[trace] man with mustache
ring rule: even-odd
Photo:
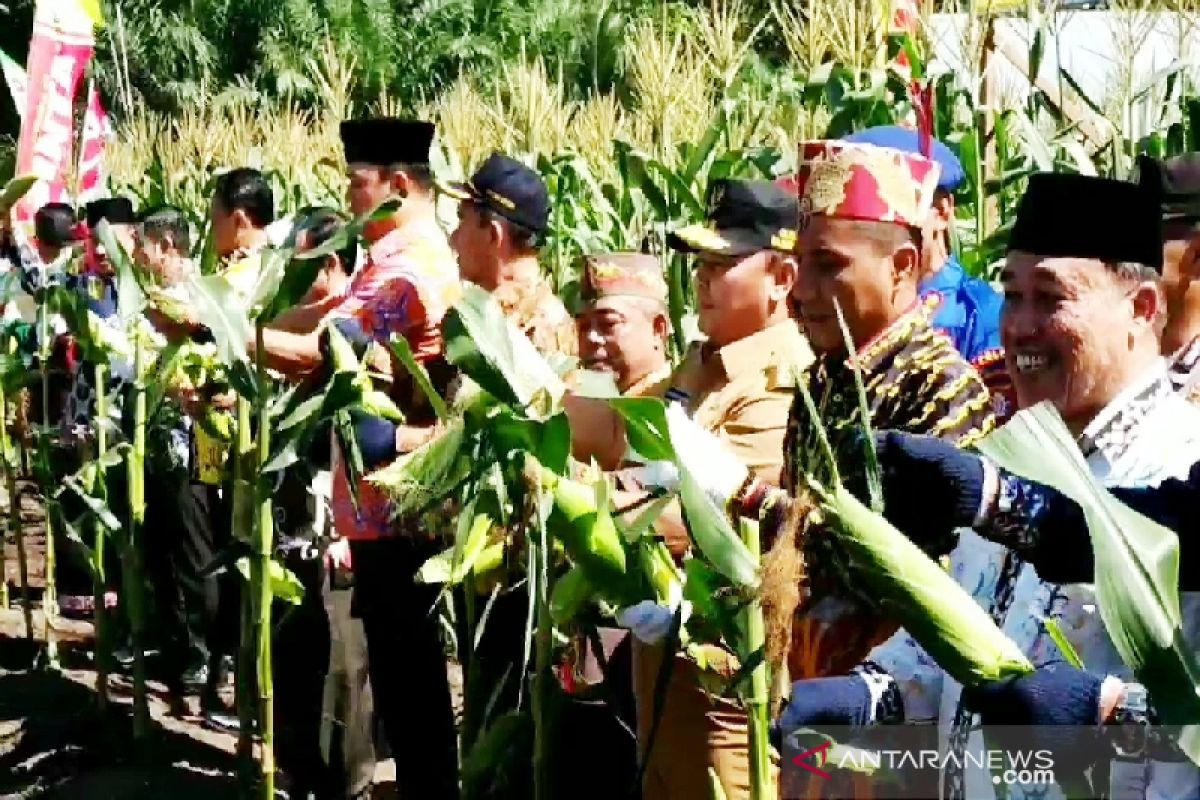
[[[640,396],[653,391],[655,386],[669,378],[672,366],[666,353],[671,326],[667,308],[667,289],[659,259],[652,255],[640,253],[610,253],[585,257],[580,307],[576,314],[579,352],[583,368],[611,374],[619,392],[626,396]]]

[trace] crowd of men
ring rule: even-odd
[[[797,174],[774,180],[714,180],[705,218],[671,232],[665,243],[692,264],[700,340],[672,363],[668,288],[657,255],[635,252],[585,254],[577,303],[568,309],[552,290],[540,259],[550,224],[550,196],[540,175],[517,160],[495,153],[464,183],[438,184],[428,164],[433,125],[391,118],[343,122],[348,214],[363,215],[398,197],[394,211],[373,216],[355,242],[327,256],[308,293],[263,332],[263,360],[282,382],[322,381],[327,331],[333,326],[363,352],[406,417],[402,426],[359,413],[354,426],[365,468],[373,470],[427,443],[440,428],[427,398],[384,344],[403,335],[439,392],[451,398],[458,381],[443,352],[440,323],[467,281],[483,287],[542,354],[577,356],[580,368],[608,372],[623,395],[667,400],[676,450],[718,506],[761,522],[769,664],[795,681],[777,722],[779,732],[822,726],[934,725],[949,752],[981,748],[977,723],[1035,725],[1034,730],[1156,720],[1153,702],[1116,655],[1097,610],[1086,522],[1077,505],[1053,490],[1020,480],[970,450],[1018,409],[1049,401],[1058,409],[1097,478],[1130,504],[1181,533],[1183,588],[1193,589],[1200,561],[1191,542],[1200,460],[1200,156],[1141,160],[1133,182],[1062,174],[1035,174],[1019,205],[997,289],[965,273],[954,254],[954,194],[965,174],[950,148],[899,127],[874,128],[839,141],[802,142]],[[343,454],[327,434],[282,479],[276,498],[280,550],[309,591],[275,633],[280,767],[293,797],[368,797],[378,743],[392,755],[402,798],[455,798],[460,794],[460,762],[491,721],[519,704],[528,596],[519,584],[498,595],[466,673],[466,718],[455,720],[435,587],[415,581],[416,569],[446,545],[428,519],[396,518],[385,494],[363,480],[352,493]],[[625,615],[575,644],[563,677],[556,796],[686,798],[709,797],[714,773],[730,799],[749,796],[748,721],[741,703],[713,691],[712,674],[727,682],[743,667],[722,643],[668,653],[656,615]],[[1031,676],[963,691],[914,640],[845,586],[801,610],[799,581],[820,582],[821,564],[802,564],[801,515],[790,512],[802,490],[811,419],[796,384],[804,380],[828,421],[853,421],[860,405],[855,369],[861,376],[878,445],[887,517],[931,555],[949,558],[951,573],[1038,667]],[[174,393],[152,434],[147,545],[158,609],[162,676],[176,699],[196,691],[209,724],[237,729],[220,691],[237,632],[237,581],[205,570],[230,539],[229,448],[195,423],[207,406],[229,408],[234,398],[191,390]],[[89,204],[81,225],[69,205],[43,207],[30,243],[6,227],[0,238],[14,267],[31,276],[82,251],[84,268],[70,278],[101,318],[116,312],[116,282],[94,232],[103,219],[140,268],[163,286],[178,285],[196,270],[191,232],[183,212],[113,198]],[[261,253],[280,232],[269,182],[254,169],[237,169],[217,179],[208,216],[221,273],[244,292],[253,285]],[[631,463],[622,421],[606,403],[568,393],[573,457],[611,471],[615,508],[679,483],[672,465]],[[1167,735],[1153,734],[1090,777],[1106,797],[1200,797],[1200,773]],[[95,406],[90,370],[71,357],[60,399],[67,449],[77,453]],[[284,224],[304,250],[335,237],[347,219],[335,209],[313,207]],[[986,770],[947,768],[942,789],[947,797],[992,797],[996,788]],[[677,560],[691,548],[683,512],[669,506],[654,526]],[[150,310],[149,319],[167,341],[210,337],[203,318],[171,319]],[[59,577],[63,595],[91,596],[88,573],[68,554]],[[472,796],[532,796],[520,778],[473,785]],[[1054,619],[1087,668],[1068,667],[1045,621]],[[458,203],[457,227],[447,237],[435,214],[439,194]],[[1196,642],[1200,604],[1183,592],[1184,638]]]

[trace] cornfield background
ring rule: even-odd
[[[222,168],[249,164],[270,173],[285,213],[312,203],[340,204],[343,182],[337,120],[371,112],[425,116],[438,121],[437,171],[454,178],[467,173],[494,149],[523,157],[543,173],[556,200],[548,266],[563,290],[573,277],[574,254],[588,249],[640,247],[660,237],[666,227],[701,213],[707,180],[723,176],[770,177],[794,168],[794,142],[909,118],[908,77],[888,65],[902,48],[936,90],[936,134],[958,150],[969,176],[958,197],[961,255],[969,270],[985,273],[1002,249],[1006,225],[1027,173],[1055,169],[1125,176],[1139,151],[1167,154],[1200,148],[1200,0],[1113,0],[1105,12],[1043,10],[1032,4],[1017,15],[997,16],[992,3],[925,3],[925,24],[914,43],[887,36],[887,3],[864,0],[694,0],[687,2],[612,0],[584,8],[568,2],[425,2],[407,10],[368,0],[279,3],[279,18],[270,25],[228,0],[190,4],[191,16],[169,3],[125,3],[111,8],[94,69],[118,124],[108,161],[113,190],[133,194],[143,206],[167,202],[186,208],[202,228],[210,180]],[[1104,19],[1087,35],[1105,45],[1068,42],[1070,26]],[[1082,55],[1089,74],[1077,74]]]

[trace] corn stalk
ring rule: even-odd
[[[133,388],[134,418],[133,447],[127,457],[129,515],[129,523],[121,556],[124,600],[123,605],[127,608],[134,662],[133,671],[133,691],[134,695],[133,732],[135,743],[143,743],[150,731],[150,719],[147,696],[145,650],[145,603],[142,564],[142,538],[145,519],[145,472],[147,411],[146,404],[146,388],[142,372],[143,349],[140,337],[135,337],[133,366],[134,382]]]
[[[254,466],[253,483],[256,493],[257,514],[248,592],[253,598],[255,615],[256,653],[256,681],[258,697],[258,733],[260,741],[259,778],[259,795],[266,800],[274,799],[274,723],[272,701],[273,691],[271,637],[272,586],[269,577],[274,542],[272,496],[262,468],[270,460],[270,425],[267,388],[269,381],[263,361],[263,325],[261,321],[256,326],[255,368],[258,390],[256,401],[258,448]]]
[[[108,673],[110,660],[107,612],[105,604],[106,584],[105,558],[107,531],[101,519],[97,516],[93,519],[94,542],[92,552],[94,612],[94,635],[97,678],[97,704],[102,710],[108,706]],[[95,429],[97,470],[86,490],[102,504],[107,495],[107,471],[103,466],[107,448],[108,401],[106,387],[107,369],[105,365],[97,363],[94,368],[94,378],[97,389],[97,403]]]
[[[253,767],[253,732],[256,713],[253,689],[255,684],[257,643],[254,635],[256,628],[254,611],[257,604],[252,588],[246,588],[241,594],[241,621],[236,673],[236,705],[240,724],[237,750],[243,779],[249,789]],[[231,504],[233,539],[238,541],[249,537],[255,526],[253,498],[246,495],[256,490],[249,461],[256,456],[251,427],[253,408],[249,400],[239,394],[236,407],[237,425],[237,437],[233,460],[233,496]]]
[[[39,368],[41,388],[42,422],[37,436],[39,468],[37,472],[41,491],[46,505],[44,527],[45,544],[44,557],[44,586],[43,603],[44,625],[46,633],[46,664],[52,668],[57,666],[57,646],[51,631],[58,612],[55,575],[56,565],[50,480],[52,475],[52,464],[50,448],[50,401],[49,361],[52,351],[50,340],[50,309],[43,290],[37,310],[40,348]]]
[[[743,699],[748,718],[751,792],[751,800],[766,800],[777,797],[771,770],[769,731],[770,718],[768,666],[764,657],[760,657],[750,674],[748,692]],[[765,625],[761,599],[756,595],[742,613],[745,633],[740,661],[745,665],[758,654],[765,653]],[[758,524],[742,519],[739,523],[742,539],[749,551],[761,562],[761,548]]]

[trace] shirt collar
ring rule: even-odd
[[[921,297],[895,321],[865,344],[860,346],[853,359],[864,373],[871,372],[885,357],[906,345],[917,330],[931,327],[931,319],[941,305],[942,299],[939,293],[934,292]]]
[[[1158,358],[1152,367],[1120,393],[1099,413],[1085,429],[1079,440],[1081,450],[1086,458],[1101,453],[1110,463],[1116,461],[1132,442],[1138,426],[1162,400],[1174,394],[1174,387],[1168,375],[1166,359]]]
[[[702,349],[703,360],[708,361],[714,357],[718,359],[727,377],[732,380],[742,375],[764,372],[769,366],[778,364],[781,357],[792,362],[797,370],[803,370],[810,359],[806,358],[810,351],[807,341],[800,332],[795,322],[790,319],[770,326],[763,330],[717,349],[706,346]]]

